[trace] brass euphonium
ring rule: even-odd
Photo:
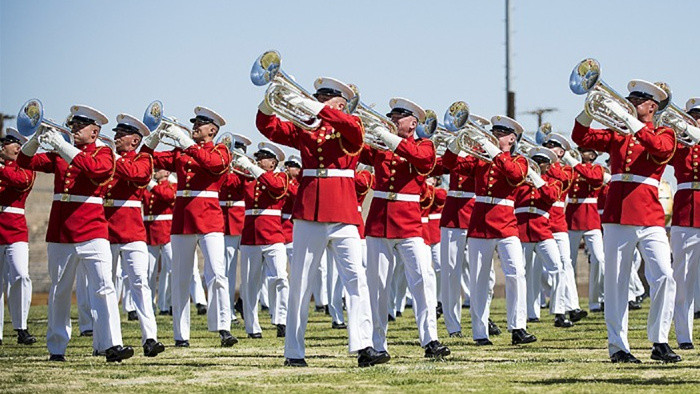
[[[255,163],[256,159],[249,156],[245,153],[240,150],[235,148],[234,143],[234,136],[229,132],[225,132],[218,135],[215,142],[217,144],[222,144],[226,146],[231,153],[234,159],[231,162],[231,171],[235,173],[246,177],[253,178],[253,175],[246,170],[237,166],[235,158],[242,156],[248,158],[251,162]]]
[[[675,104],[672,100],[672,93],[670,87],[665,82],[655,82],[655,84],[664,90],[668,95],[667,99],[659,103],[659,107],[654,117],[654,122],[656,126],[663,126],[671,128],[675,133],[678,141],[687,146],[697,145],[700,134],[700,129],[696,120]]]
[[[470,115],[468,104],[462,101],[457,101],[451,105],[445,114],[444,119],[445,127],[449,130],[456,133],[457,143],[458,148],[467,154],[491,163],[491,158],[483,149],[480,141],[486,139],[498,147],[498,140],[486,128],[491,124],[488,120],[474,115]]]
[[[48,130],[54,130],[60,133],[63,138],[72,145],[74,144],[72,130],[66,125],[60,125],[51,120],[44,117],[43,105],[39,99],[30,99],[22,106],[17,116],[17,129],[19,133],[28,138],[32,138],[35,133],[44,133]],[[40,143],[41,148],[47,151],[53,151],[53,147],[45,143]]]
[[[177,148],[179,145],[173,142],[167,141],[170,137],[163,132],[169,128],[174,127],[182,129],[191,137],[192,132],[187,126],[180,123],[175,119],[164,116],[162,101],[156,100],[148,105],[144,113],[143,122],[149,129],[151,133],[158,133],[160,142],[166,145]]]

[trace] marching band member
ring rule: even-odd
[[[22,145],[28,139],[14,129],[8,127],[6,136],[0,139],[0,215],[0,274],[0,289],[4,290],[8,288],[8,307],[10,311],[13,328],[17,333],[17,340],[18,344],[30,345],[36,342],[36,338],[28,332],[27,319],[31,303],[32,291],[32,285],[28,268],[29,263],[28,234],[26,219],[24,215],[26,200],[33,186],[35,178],[35,172],[19,167],[16,161]],[[2,330],[4,321],[0,320],[0,344],[2,344]],[[4,297],[0,296],[0,309],[4,310]],[[5,282],[5,272],[9,273]]]
[[[675,131],[663,127],[655,128],[652,121],[659,102],[667,98],[666,92],[653,84],[639,80],[633,80],[627,85],[630,92],[628,99],[636,107],[637,117],[632,116],[619,104],[607,98],[603,105],[625,123],[629,133],[624,135],[609,129],[602,130],[589,128],[592,120],[585,111],[578,115],[572,133],[573,140],[580,146],[610,153],[612,178],[603,216],[605,267],[604,289],[605,317],[607,327],[609,352],[612,362],[639,363],[638,359],[631,354],[627,337],[628,315],[628,290],[634,248],[639,245],[646,264],[645,268],[650,286],[651,304],[647,326],[648,339],[654,343],[651,358],[667,362],[678,362],[681,358],[668,346],[668,334],[673,316],[673,305],[676,289],[676,283],[672,276],[670,247],[664,226],[664,212],[658,198],[658,187],[661,176],[676,147]]]
[[[362,206],[369,192],[373,187],[375,181],[373,172],[370,170],[373,168],[359,164],[355,174],[355,187],[358,203],[358,212],[362,213]],[[361,219],[358,230],[361,240],[363,254],[362,261],[363,268],[367,268],[367,248],[365,234],[365,221]]]
[[[673,275],[677,285],[674,313],[675,330],[679,348],[685,350],[694,349],[693,340],[694,299],[700,271],[700,182],[699,178],[700,154],[700,145],[687,146],[678,142],[674,156],[671,162],[678,185],[673,203],[674,207],[670,240],[674,259],[673,264]],[[686,112],[696,120],[700,119],[700,98],[691,98],[686,104]]]
[[[172,126],[159,133],[152,133],[144,139],[142,151],[153,154],[154,166],[176,172],[178,180],[171,235],[171,241],[173,253],[172,278],[173,327],[176,347],[189,347],[190,329],[189,289],[195,258],[195,249],[198,242],[205,258],[204,274],[208,292],[207,308],[208,314],[207,324],[209,331],[219,331],[221,346],[230,347],[239,341],[229,333],[231,323],[228,284],[224,263],[223,215],[219,205],[218,194],[224,179],[223,175],[229,168],[231,157],[227,148],[221,144],[214,145],[213,139],[225,122],[220,115],[205,107],[195,107],[195,117],[189,120],[194,124],[191,137],[184,129]],[[161,133],[173,140],[177,148],[171,151],[153,152],[159,142]]]
[[[284,204],[288,186],[288,175],[284,172],[274,172],[278,164],[285,156],[282,150],[273,143],[261,142],[255,155],[257,165],[244,156],[236,156],[235,164],[250,173],[255,178],[244,181],[245,221],[241,241],[241,295],[243,302],[246,329],[249,338],[262,338],[262,330],[258,322],[257,303],[263,280],[268,280],[273,294],[269,304],[272,323],[277,329],[277,337],[285,337],[287,306],[289,291],[287,276],[286,252],[284,246],[284,237],[281,224],[281,209]]]
[[[551,279],[550,304],[550,313],[555,315],[554,326],[565,328],[572,327],[573,323],[565,317],[564,284],[562,280],[564,273],[558,248],[551,229],[549,210],[553,204],[559,200],[562,193],[562,183],[555,179],[551,179],[545,175],[542,179],[538,179],[533,182],[526,182],[517,187],[514,192],[515,208],[514,212],[517,220],[520,237],[522,243],[525,264],[527,295],[527,311],[528,321],[539,321],[540,313],[540,283],[542,268],[546,271]],[[538,164],[542,173],[546,173],[552,162],[556,161],[555,153],[546,148],[537,147],[530,150],[528,154],[533,161]]]
[[[285,169],[289,179],[287,194],[285,197],[285,203],[282,209],[282,228],[285,239],[285,245],[288,262],[291,264],[293,248],[293,222],[292,217],[293,209],[299,186],[299,181],[301,178],[301,158],[295,155],[290,155],[284,163]]]
[[[355,196],[354,175],[359,153],[363,145],[363,129],[360,119],[342,112],[348,100],[354,97],[354,91],[344,83],[326,77],[315,80],[317,102],[290,92],[285,98],[286,103],[305,109],[322,120],[319,128],[312,130],[304,130],[290,122],[281,121],[275,116],[265,100],[260,104],[256,124],[261,133],[274,142],[298,149],[301,153],[303,168],[301,181],[294,207],[294,234],[287,322],[287,334],[285,338],[285,366],[306,366],[304,336],[308,318],[308,304],[316,273],[324,250],[329,246],[348,295],[347,301],[348,319],[349,351],[358,353],[358,365],[362,367],[387,362],[389,358],[388,354],[377,352],[372,346],[371,330],[372,322],[367,281],[361,261],[361,247],[357,227],[362,219],[357,210],[357,200]]]
[[[111,256],[108,239],[108,227],[103,206],[104,186],[114,172],[114,153],[107,147],[97,147],[95,143],[102,125],[108,122],[107,118],[97,110],[86,106],[74,105],[71,109],[70,125],[75,145],[66,142],[58,132],[52,129],[46,131],[40,130],[24,144],[16,162],[23,168],[55,174],[54,185],[54,197],[46,236],[49,272],[52,281],[48,303],[48,318],[47,345],[50,355],[50,361],[65,361],[65,352],[71,336],[70,306],[72,289],[77,265],[83,265],[87,274],[90,300],[96,335],[99,335],[99,351],[105,351],[107,362],[118,362],[133,356],[133,348],[129,346],[123,347],[119,316],[117,296],[111,276]],[[37,154],[40,140],[53,148],[54,152]]]
[[[112,279],[116,280],[118,260],[121,260],[121,266],[126,274],[125,286],[129,288],[129,293],[141,328],[144,356],[154,357],[165,350],[164,345],[157,341],[157,328],[153,306],[151,289],[149,285],[149,260],[146,242],[146,233],[141,210],[141,200],[143,192],[150,181],[153,170],[153,160],[149,154],[136,152],[142,138],[150,134],[148,127],[139,120],[129,114],[118,114],[117,125],[113,130],[115,134],[114,141],[117,158],[113,176],[106,185],[107,190],[104,202],[105,215],[108,225],[112,257]]]
[[[386,338],[390,289],[394,268],[392,261],[394,256],[404,264],[406,278],[410,292],[421,344],[427,358],[441,358],[450,354],[450,349],[439,342],[437,333],[435,276],[422,236],[420,200],[426,177],[434,168],[436,163],[435,148],[430,140],[415,137],[415,131],[419,123],[425,120],[425,111],[413,102],[402,98],[391,98],[390,103],[391,111],[387,115],[397,127],[398,135],[393,134],[381,126],[369,131],[384,142],[390,150],[379,150],[366,145],[360,156],[363,163],[374,166],[376,185],[366,224],[367,254],[367,275],[372,307],[372,318],[374,327],[373,342],[376,349],[387,352],[387,342]]]
[[[440,177],[432,177],[435,182],[433,194],[434,195],[433,202],[428,211],[428,219],[427,234],[429,238],[427,245],[429,246],[431,259],[436,278],[437,317],[443,314],[443,309],[441,285],[441,271],[442,267],[440,255],[440,223],[447,195],[447,191],[440,187]]]

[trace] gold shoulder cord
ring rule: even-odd
[[[279,197],[276,197],[271,194],[270,190],[268,190],[268,195],[269,193],[270,197],[276,200],[282,199],[283,198],[287,196],[287,192],[289,184],[289,175],[285,173],[282,173],[285,175],[284,190]]]
[[[571,187],[573,183],[573,178],[574,172],[573,167],[569,167],[571,168],[571,172],[568,184],[566,188],[562,190],[562,193],[568,192],[568,191]],[[565,168],[567,167],[562,167],[562,172],[565,173],[566,173]],[[562,189],[564,185],[564,184],[562,181]]]
[[[20,190],[20,192],[26,192],[33,188],[34,181],[35,183],[36,174],[34,171],[30,170],[24,169],[18,166],[17,168],[22,170],[25,176],[25,179],[29,180],[29,177],[27,176],[27,172],[31,172],[31,180],[28,187],[24,189]]]
[[[342,151],[347,155],[351,157],[352,157],[356,156],[360,154],[363,148],[364,144],[362,142],[360,145],[358,150],[354,152],[350,152],[347,150],[345,148],[342,141],[342,133],[341,136],[338,140]],[[357,122],[358,126],[360,127],[362,136],[362,140],[364,141],[365,130],[362,121],[358,117]]]
[[[149,154],[141,152],[136,155],[134,160],[138,160],[142,155],[146,156],[150,163],[150,172],[153,173],[154,164],[153,161],[153,157]],[[144,185],[134,185],[139,189],[143,189],[147,187],[148,183]]]
[[[364,192],[359,194],[359,196],[364,196],[368,193],[371,188],[373,181],[372,183],[373,174],[369,173],[370,175],[370,179],[367,179],[364,173],[361,173],[361,174],[365,179],[368,183],[368,186]]]
[[[222,144],[217,144],[213,147],[212,152],[215,152],[220,155],[220,156],[225,163],[225,161],[223,155],[218,149],[222,148],[222,149],[226,150],[226,152],[230,158],[231,155],[226,146]],[[214,174],[220,175],[224,174],[228,170],[230,166],[228,164],[221,172],[208,171]]]
[[[664,132],[668,131],[673,135],[674,139],[673,146],[673,150],[667,159],[661,161],[657,160],[654,156],[647,152],[647,157],[657,164],[662,165],[667,164],[673,157],[675,153],[677,148],[677,144],[678,144],[676,135],[674,131],[670,129],[665,127],[662,127],[658,129],[662,131],[660,132]],[[662,133],[656,133],[655,135],[657,136]]]
[[[420,172],[416,167],[411,164],[411,168],[412,166],[420,176],[426,176],[431,173],[434,169],[437,163],[437,156],[433,154],[433,160],[432,164],[430,168],[427,172],[423,173]],[[428,142],[432,145],[432,141],[431,141],[427,139],[421,139],[416,143],[419,145],[427,141]]]
[[[112,158],[112,167],[110,175],[105,181],[101,182],[97,182],[92,179],[93,178],[88,178],[93,184],[99,186],[103,186],[112,181],[113,178],[116,170],[116,159],[110,147],[104,146],[99,146],[92,154],[92,158],[96,157],[96,156],[101,149],[108,149],[110,153],[110,157]]]
[[[517,187],[521,185],[526,182],[526,172],[523,172],[522,166],[519,166],[523,179],[519,182],[517,184],[513,184],[507,176],[506,178],[506,182],[507,180],[508,184],[514,187]],[[516,164],[517,164],[518,160],[517,161],[518,156],[514,157],[511,157]],[[528,168],[527,164],[525,168]]]
[[[604,183],[601,183],[601,186],[597,187],[594,187],[590,185],[591,184],[587,182],[589,186],[592,190],[598,190],[602,189],[605,185]],[[604,177],[604,175],[605,173],[601,165],[595,164],[593,164],[593,168],[600,167]]]

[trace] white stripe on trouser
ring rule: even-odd
[[[578,293],[574,269],[572,263],[569,237],[567,232],[552,233],[555,240],[560,253],[563,272],[562,279],[562,283],[564,283],[564,291],[565,307],[567,312],[573,310],[580,309]],[[551,289],[550,291],[550,298],[551,296]]]
[[[258,295],[264,280],[269,279],[269,287],[275,294],[272,298],[269,307],[273,325],[286,324],[287,304],[289,293],[286,264],[286,253],[283,242],[269,245],[240,245],[241,263],[241,295],[243,302],[245,327],[247,334],[262,333],[258,318]]]
[[[412,297],[413,308],[418,329],[421,346],[425,346],[430,342],[438,339],[436,321],[436,302],[435,277],[434,272],[431,266],[429,253],[422,238],[416,237],[397,239],[367,237],[368,259],[367,276],[372,310],[373,332],[373,346],[376,350],[383,351],[387,350],[388,303],[389,287],[394,276],[394,266],[391,262],[394,255],[404,263],[405,274]]]
[[[284,353],[286,358],[305,358],[304,337],[308,319],[308,308],[313,285],[315,285],[323,252],[328,248],[332,254],[348,296],[346,300],[348,319],[349,350],[353,353],[372,345],[371,335],[372,321],[367,279],[361,264],[361,247],[357,226],[343,223],[320,223],[296,219],[294,223],[294,234],[287,321]]]
[[[578,254],[580,241],[583,237],[587,249],[590,255],[589,268],[589,309],[600,308],[600,304],[603,300],[604,260],[602,231],[598,229],[593,230],[581,231],[569,230],[570,246],[572,263],[574,264],[574,272],[577,272],[576,265]]]
[[[694,299],[696,289],[695,285],[699,279],[700,265],[700,228],[672,226],[670,237],[672,250],[674,259],[673,264],[673,276],[677,286],[675,299],[674,314],[675,331],[678,343],[692,343],[693,339]]]
[[[167,312],[172,305],[171,294],[172,256],[172,250],[170,242],[162,245],[148,245],[149,258],[153,260],[156,264],[160,259],[160,269],[158,274],[157,295],[157,304],[159,311],[163,311]],[[156,276],[154,272],[153,276]]]
[[[12,325],[14,330],[27,329],[27,319],[32,297],[32,283],[29,276],[28,263],[28,242],[16,242],[11,244],[0,245],[0,285],[3,293],[9,286],[8,295],[8,308],[10,312]],[[0,321],[0,340],[2,340],[2,332],[4,319],[3,315],[3,321]],[[0,309],[4,310],[4,302],[0,301]]]
[[[49,294],[48,307],[48,313],[47,346],[50,354],[64,354],[71,335],[70,309],[72,289],[78,265],[83,265],[87,276],[88,292],[91,308],[91,313],[94,318],[94,334],[99,336],[100,351],[105,350],[113,346],[122,345],[122,339],[117,297],[111,277],[111,255],[108,241],[104,239],[94,239],[79,243],[48,243],[47,248],[49,274],[52,282]]]
[[[497,248],[505,278],[507,317],[507,330],[526,329],[526,294],[525,271],[522,246],[518,237],[513,236],[508,238],[485,239],[469,237],[467,241],[469,254],[471,301],[470,313],[471,313],[473,340],[488,338],[489,298],[489,289],[490,273],[492,268],[494,252]]]
[[[231,320],[228,287],[228,281],[226,277],[224,257],[224,242],[223,233],[217,232],[203,234],[171,234],[171,241],[173,252],[173,265],[172,270],[173,288],[172,292],[173,312],[173,327],[175,340],[190,340],[190,326],[189,289],[192,278],[195,253],[195,249],[198,242],[204,257],[204,277],[209,295],[207,302],[207,325],[209,331],[230,330]]]
[[[465,252],[467,241],[467,229],[441,227],[441,270],[440,274],[441,278],[441,293],[444,321],[448,333],[461,332],[462,299],[462,292],[461,285],[466,266],[466,256]]]
[[[236,320],[235,310],[234,308],[236,300],[235,299],[237,274],[238,258],[238,254],[241,237],[240,235],[224,235],[225,255],[225,271],[228,279],[229,293],[229,298],[232,320]]]
[[[604,235],[605,273],[604,284],[605,319],[607,327],[609,352],[610,356],[620,350],[630,352],[627,335],[628,327],[628,290],[635,246],[639,244],[639,249],[644,259],[646,276],[650,285],[650,298],[651,302],[647,324],[648,339],[653,343],[667,343],[671,323],[673,319],[673,308],[676,290],[676,284],[672,274],[670,247],[665,229],[660,226],[633,226],[614,224],[603,224]]]
[[[628,301],[635,301],[637,297],[643,295],[645,291],[643,283],[639,275],[639,271],[641,267],[642,261],[641,254],[638,247],[634,250],[633,262],[631,272],[629,288],[628,297]]]
[[[562,280],[564,274],[562,266],[561,259],[557,245],[553,238],[537,242],[529,242],[523,243],[523,251],[525,266],[526,289],[527,295],[527,318],[540,318],[540,308],[541,274],[543,267],[552,279],[550,301],[550,314],[565,314],[564,287]]]
[[[345,321],[343,314],[343,305],[342,301],[343,295],[343,286],[340,280],[338,271],[334,266],[334,261],[332,255],[326,250],[320,264],[326,264],[326,285],[328,297],[328,308],[332,321],[336,323],[344,323]]]
[[[148,339],[152,339],[157,340],[157,327],[153,308],[151,291],[148,281],[148,251],[146,243],[142,241],[137,241],[124,244],[111,244],[112,260],[112,268],[116,266],[117,260],[121,260],[122,269],[128,279],[125,283],[129,288],[134,309],[137,313],[142,335],[142,345]]]

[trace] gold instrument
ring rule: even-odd
[[[578,95],[587,94],[584,104],[585,111],[591,118],[611,129],[623,135],[630,134],[625,122],[607,108],[603,101],[610,100],[615,101],[628,111],[627,112],[636,118],[637,116],[636,108],[624,97],[618,93],[603,81],[600,77],[600,65],[598,61],[591,58],[587,58],[578,63],[571,73],[569,83],[571,91]]]
[[[682,109],[672,102],[672,93],[670,87],[665,82],[655,82],[655,84],[665,91],[668,95],[667,99],[659,103],[659,108],[654,116],[654,122],[656,126],[663,126],[671,128],[675,133],[678,141],[687,146],[693,146],[699,142],[688,132],[690,128],[694,128],[698,130],[694,133],[696,136],[700,135],[700,131],[699,126],[696,120]]]
[[[246,177],[253,178],[252,174],[251,174],[246,170],[237,166],[235,158],[238,157],[244,157],[248,158],[251,162],[255,163],[256,159],[249,156],[242,151],[234,147],[234,136],[229,132],[225,132],[217,136],[215,143],[225,145],[229,150],[234,158],[231,162],[231,171],[235,173]]]
[[[458,148],[468,154],[484,161],[491,162],[492,158],[483,150],[481,141],[486,140],[497,146],[499,145],[497,138],[486,129],[491,123],[483,118],[470,115],[468,104],[462,101],[457,101],[451,105],[445,114],[444,121],[445,127],[456,134]]]

